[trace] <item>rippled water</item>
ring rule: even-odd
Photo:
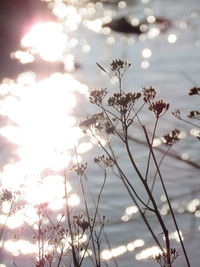
[[[63,192],[58,183],[62,184],[62,177],[54,179],[53,175],[57,174],[71,159],[71,151],[83,134],[76,128],[77,122],[89,114],[96,111],[96,108],[87,102],[88,89],[108,87],[112,91],[117,84],[112,84],[108,76],[103,76],[95,63],[97,62],[107,69],[114,58],[127,58],[133,64],[125,76],[124,85],[128,90],[141,90],[142,87],[151,85],[156,88],[160,97],[171,103],[169,112],[161,119],[157,133],[157,138],[175,128],[179,128],[186,137],[173,148],[172,154],[180,156],[186,160],[175,160],[172,156],[166,157],[164,163],[161,168],[173,206],[177,214],[177,218],[191,262],[193,267],[198,267],[200,262],[198,249],[200,236],[199,207],[199,168],[191,164],[187,160],[195,163],[199,164],[198,143],[191,134],[191,127],[173,117],[170,113],[178,108],[186,115],[190,109],[198,108],[199,102],[198,98],[188,96],[188,90],[199,83],[200,59],[200,4],[196,1],[169,1],[165,2],[152,0],[139,3],[126,8],[124,2],[120,2],[119,8],[91,4],[80,9],[62,4],[52,5],[51,9],[59,17],[59,23],[45,23],[34,26],[22,40],[22,47],[34,46],[34,51],[27,50],[25,54],[18,55],[21,61],[32,60],[39,54],[43,60],[56,61],[62,60],[67,71],[72,71],[74,67],[74,61],[80,64],[80,68],[70,74],[55,73],[42,79],[32,72],[20,74],[16,80],[4,80],[1,85],[1,115],[11,117],[12,124],[6,119],[1,131],[3,152],[1,153],[2,165],[1,181],[4,186],[18,188],[23,184],[29,206],[51,199],[52,210],[58,210],[62,202],[58,196],[62,196]],[[100,213],[110,220],[105,229],[112,251],[107,250],[108,246],[104,240],[102,245],[103,257],[108,260],[109,266],[115,266],[114,261],[110,259],[113,254],[119,265],[124,267],[135,266],[155,266],[155,262],[150,259],[157,250],[135,207],[119,179],[109,173],[101,200]],[[133,19],[153,15],[166,18],[172,22],[172,26],[164,33],[148,38],[144,35],[139,37],[134,35],[127,36],[101,28],[101,22],[106,22],[114,15],[125,15]],[[89,187],[88,196],[92,198],[98,194],[103,178],[101,171],[92,165],[88,170],[87,174]],[[135,179],[127,162],[127,157],[122,146],[113,138],[114,149],[130,179]],[[95,146],[87,153],[83,153],[91,148],[87,139],[85,145],[77,147],[83,159],[91,166],[94,155],[102,153]],[[134,146],[139,168],[144,169],[145,145],[136,142]],[[166,220],[174,246],[178,248],[182,254],[180,245],[176,240],[175,230],[170,217],[166,215]],[[160,187],[156,186],[155,190],[163,215],[168,211]],[[71,180],[71,187],[72,204],[78,204],[76,182]],[[152,119],[148,113],[143,115],[143,121],[149,131],[152,131]],[[40,173],[48,174],[46,184],[40,186]],[[156,224],[154,217],[150,215],[149,220],[156,228],[156,234],[160,234],[161,230]],[[182,255],[177,260],[175,266],[186,266]],[[10,222],[11,229],[15,223],[22,224],[16,218]],[[137,131],[131,135],[140,140],[140,136]],[[138,183],[135,181],[138,192],[143,193]],[[48,28],[50,26],[50,33],[43,37]],[[33,216],[27,205],[28,216]],[[34,187],[37,191],[37,195],[32,194]],[[91,209],[94,201],[89,200]],[[18,57],[15,52],[12,57]],[[14,146],[9,143],[14,142]],[[159,151],[158,156],[162,155]]]

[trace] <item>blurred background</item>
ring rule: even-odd
[[[97,67],[96,62],[107,69],[112,60],[118,58],[128,59],[132,64],[124,79],[124,87],[128,90],[140,91],[143,87],[154,86],[160,97],[170,103],[170,110],[163,118],[159,126],[154,146],[162,149],[160,137],[176,127],[181,130],[181,140],[166,158],[162,168],[184,240],[193,267],[199,267],[200,209],[199,159],[198,127],[189,125],[173,117],[171,113],[178,108],[186,118],[190,110],[199,109],[199,99],[188,95],[189,89],[199,85],[200,59],[200,2],[195,0],[164,1],[158,0],[132,0],[127,1],[109,0],[100,1],[74,0],[24,0],[12,1],[0,0],[0,180],[2,188],[14,190],[23,190],[26,201],[25,209],[8,220],[6,230],[0,252],[0,267],[11,267],[14,256],[18,266],[27,266],[34,249],[33,244],[24,237],[14,243],[7,241],[7,233],[20,231],[25,221],[34,226],[35,216],[32,206],[48,201],[50,209],[58,215],[62,209],[63,180],[59,172],[77,159],[72,152],[76,145],[79,160],[91,162],[94,154],[99,152],[95,145],[85,138],[78,126],[79,121],[97,109],[88,102],[88,94],[92,89],[109,88],[113,90],[117,85]],[[158,251],[142,223],[137,209],[130,200],[120,181],[110,173],[103,195],[101,206],[101,214],[109,218],[109,223],[106,228],[106,233],[110,242],[110,249],[106,243],[102,245],[102,258],[106,260],[110,266],[120,266],[127,267],[131,265],[139,267],[152,266],[156,264],[151,258]],[[181,251],[176,232],[173,228],[164,196],[158,186],[155,191],[162,213],[169,225],[172,242]],[[91,194],[95,197],[102,182],[102,173],[93,166],[87,171]],[[140,168],[143,168],[144,148],[137,132],[132,134],[136,141],[135,147]],[[81,205],[81,200],[77,193],[76,184],[73,180],[69,182],[71,206]],[[113,140],[115,149],[128,173],[126,157],[117,142]],[[0,216],[0,224],[4,226],[9,207],[2,204]],[[143,121],[151,133],[152,130],[152,119],[148,114],[144,114]],[[174,266],[186,266],[182,255],[177,260]],[[154,218],[150,218],[154,224]]]

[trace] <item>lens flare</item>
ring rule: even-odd
[[[22,38],[21,42],[22,46],[27,48],[29,47],[34,48],[41,57],[43,59],[49,61],[55,61],[60,60],[62,56],[65,49],[68,37],[67,36],[63,31],[63,29],[62,25],[54,22],[41,22],[32,26],[29,32]]]

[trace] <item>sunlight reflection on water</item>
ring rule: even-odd
[[[154,247],[150,247],[146,249],[145,249],[140,252],[136,254],[136,259],[140,261],[141,260],[143,260],[150,257],[153,257],[158,254],[162,252],[161,251],[157,246],[152,246]]]
[[[109,260],[114,257],[117,257],[129,251],[133,251],[137,248],[144,246],[144,241],[141,239],[139,239],[132,242],[127,243],[129,244],[119,246],[111,249],[112,250],[103,250],[101,256],[104,260]]]
[[[5,125],[1,130],[1,135],[19,146],[16,153],[20,158],[20,162],[4,166],[2,177],[2,183],[3,187],[12,188],[16,189],[16,185],[21,185],[25,176],[29,174],[42,172],[45,168],[50,168],[56,171],[60,170],[67,166],[70,160],[70,150],[76,145],[78,140],[82,135],[81,130],[75,126],[76,120],[70,114],[77,103],[73,92],[78,91],[83,94],[87,94],[87,87],[75,80],[68,74],[63,75],[59,74],[54,74],[51,76],[41,81],[34,83],[30,86],[14,83],[10,85],[10,95],[6,96],[1,102],[1,114],[9,117],[12,121],[14,125]],[[86,143],[78,149],[83,152],[92,147]],[[15,181],[13,184],[13,173],[15,176]],[[47,182],[47,185],[52,183]]]
[[[55,211],[59,211],[64,206],[64,179],[62,175],[56,174],[68,166],[72,159],[72,151],[77,145],[77,153],[83,153],[91,148],[91,144],[87,143],[79,144],[79,140],[83,135],[82,131],[76,126],[76,119],[71,115],[76,107],[77,101],[75,95],[77,92],[83,96],[87,95],[88,91],[88,87],[74,79],[72,75],[66,74],[55,73],[47,78],[37,81],[35,73],[21,73],[16,80],[6,80],[1,86],[5,88],[1,104],[1,116],[8,116],[12,123],[6,125],[1,128],[1,135],[11,142],[18,144],[15,153],[19,158],[18,161],[6,164],[3,168],[1,175],[1,181],[2,187],[15,191],[20,190],[24,203],[22,208],[12,215],[8,217],[12,203],[4,202],[2,209],[2,214],[0,217],[0,224],[4,225],[4,222],[11,229],[18,228],[25,224],[32,225],[38,222],[38,215],[34,205],[42,203],[48,202],[48,208]],[[15,256],[22,254],[31,254],[37,252],[37,244],[33,244],[26,240],[9,240],[4,243],[5,249],[9,251]],[[76,206],[80,203],[80,199],[78,195],[72,192],[69,196],[68,202],[69,206]],[[55,175],[42,174],[46,170],[54,171]],[[69,193],[73,190],[70,185],[67,181],[67,189]]]
[[[16,153],[25,164],[26,168],[33,172],[41,172],[42,169],[50,167],[56,170],[63,168],[70,159],[68,153],[69,149],[71,149],[77,144],[77,140],[82,136],[81,130],[75,126],[77,120],[70,114],[76,105],[76,100],[74,94],[77,91],[83,94],[87,94],[87,87],[74,79],[71,75],[67,74],[64,75],[57,73],[49,77],[30,86],[28,86],[16,83],[10,85],[10,95],[4,97],[4,98],[1,102],[1,115],[8,116],[12,121],[14,125],[5,125],[1,130],[1,134],[9,140],[19,146]]]
[[[1,128],[1,135],[11,142],[17,145],[15,153],[20,159],[14,163],[9,163],[4,166],[1,175],[1,181],[2,187],[12,190],[22,190],[24,198],[28,204],[22,209],[8,219],[7,224],[12,229],[21,225],[25,222],[32,224],[36,221],[37,216],[31,205],[42,203],[48,201],[50,210],[58,210],[62,208],[63,204],[64,189],[63,185],[64,181],[63,177],[59,175],[45,175],[41,173],[48,169],[58,172],[67,167],[71,159],[71,151],[78,145],[78,141],[83,135],[82,131],[76,126],[76,119],[71,115],[76,106],[76,99],[75,95],[77,92],[84,96],[88,93],[88,87],[74,79],[72,75],[68,74],[55,73],[47,78],[37,81],[35,73],[30,72],[19,74],[17,81],[6,79],[1,85],[2,89],[1,110],[1,115],[9,117],[12,123],[6,125]],[[69,205],[74,206],[78,205],[80,200],[76,194],[72,194],[69,198]],[[91,144],[84,143],[78,147],[78,152],[83,153],[91,148]],[[6,215],[1,215],[1,223],[3,224],[6,220]],[[10,208],[3,207],[3,213],[8,214]],[[68,185],[69,191],[71,191],[70,185]]]

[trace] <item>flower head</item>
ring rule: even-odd
[[[94,162],[98,164],[102,163],[104,166],[105,167],[112,167],[114,163],[113,164],[113,160],[109,157],[104,156],[106,155],[102,155],[94,158]]]
[[[149,103],[150,103],[151,100],[155,98],[156,94],[156,90],[152,87],[151,86],[148,88],[143,88],[143,98],[144,102]]]
[[[194,119],[200,120],[200,111],[194,110],[189,112],[191,113],[188,115],[189,118]]]
[[[9,201],[13,199],[13,195],[12,192],[6,189],[3,189],[1,193],[0,194],[0,200],[5,201]]]
[[[109,106],[113,106],[116,110],[124,114],[133,106],[137,99],[139,99],[141,95],[141,93],[126,93],[128,94],[122,93],[114,93],[113,96],[108,99],[108,104]]]
[[[156,116],[156,118],[158,118],[166,112],[169,108],[169,103],[166,103],[162,100],[158,100],[158,101],[151,103],[149,107],[149,110],[153,111]]]
[[[102,89],[100,90],[94,90],[90,92],[90,94],[89,99],[92,104],[95,104],[99,106],[101,105],[103,100],[105,97],[107,93],[107,89]]]
[[[162,267],[166,267],[167,265],[168,260],[168,256],[167,253],[163,252],[164,253],[160,253],[154,257],[154,260]],[[178,251],[174,248],[171,248],[170,252],[170,256],[169,254],[171,261],[172,264],[179,255]]]
[[[181,114],[179,109],[177,109],[173,112],[172,113],[173,115],[179,119],[181,119]]]
[[[103,112],[99,113],[97,113],[92,115],[85,120],[80,123],[79,125],[80,129],[81,127],[85,133],[86,133],[88,129],[89,129],[97,133],[102,133],[104,132],[108,134],[113,134],[114,132],[115,131],[113,126],[107,118],[105,117]]]
[[[126,60],[118,59],[116,59],[112,61],[110,65],[111,72],[112,71],[113,71],[116,72],[114,71],[127,70],[131,65],[131,63]]]
[[[86,163],[78,165],[73,165],[71,169],[72,170],[79,176],[83,176],[87,168],[87,161]]]
[[[174,144],[175,143],[180,140],[179,138],[180,130],[176,129],[175,128],[172,132],[167,134],[163,136],[165,144],[170,146]]]
[[[189,95],[200,95],[200,87],[195,87],[191,89],[190,88]]]

